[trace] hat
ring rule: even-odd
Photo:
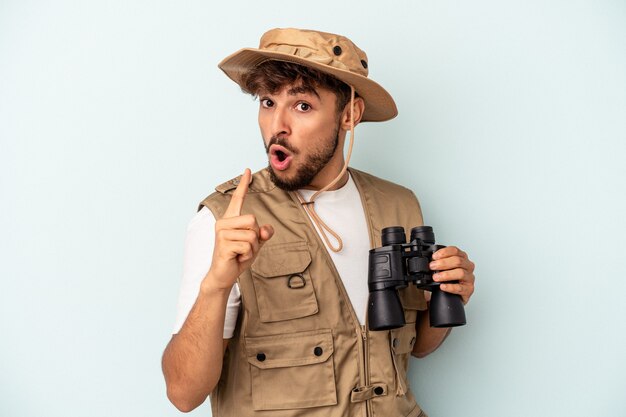
[[[334,34],[316,31],[289,28],[287,29],[272,29],[263,35],[258,49],[246,48],[240,50],[222,60],[218,66],[234,81],[241,86],[243,74],[258,65],[269,60],[275,60],[295,63],[312,68],[331,75],[349,85],[353,86],[356,92],[365,101],[365,110],[361,121],[384,121],[394,118],[397,114],[397,109],[394,101],[390,94],[381,86],[367,77],[368,73],[368,64],[367,55],[346,37]]]

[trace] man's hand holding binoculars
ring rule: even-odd
[[[448,246],[435,252],[432,257],[433,261],[429,264],[430,270],[437,271],[433,275],[433,281],[441,283],[440,289],[447,292],[460,295],[465,306],[474,292],[474,288],[475,278],[474,273],[475,265],[468,257],[467,253],[454,246]],[[430,292],[425,292],[428,301],[430,298]],[[455,284],[448,281],[457,281]]]

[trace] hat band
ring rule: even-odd
[[[316,63],[351,72],[353,72],[350,68],[341,62],[327,55],[319,55],[316,50],[305,47],[296,47],[291,45],[279,44],[272,44],[264,47],[262,50],[268,51],[277,52],[308,60]]]

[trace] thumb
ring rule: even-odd
[[[268,224],[260,227],[259,234],[259,240],[262,244],[271,239],[274,234],[274,230],[272,226]]]

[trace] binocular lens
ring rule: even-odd
[[[435,236],[432,227],[428,226],[419,226],[411,229],[410,241],[416,240],[414,239],[419,239],[425,243],[431,244],[435,244]]]
[[[368,308],[369,328],[376,331],[393,329],[401,327],[405,325],[404,311],[400,300],[396,290],[383,290],[371,292],[369,296]]]
[[[382,246],[387,246],[395,244],[402,244],[406,243],[406,237],[405,232],[403,227],[397,226],[392,227],[387,227],[382,230],[381,235]]]
[[[445,292],[437,288],[432,294],[430,305],[430,325],[437,328],[462,326],[466,324],[466,318],[464,308],[461,297],[458,295]]]

